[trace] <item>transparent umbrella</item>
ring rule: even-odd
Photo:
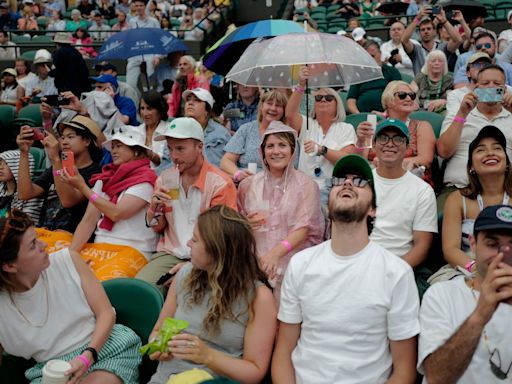
[[[326,87],[334,87],[365,82],[383,77],[380,67],[364,48],[352,40],[343,36],[320,33],[294,33],[265,40],[259,39],[253,42],[246,50],[227,75],[227,79],[245,85],[275,88],[290,88],[297,84],[300,67],[307,64],[311,74],[308,86],[313,88]]]

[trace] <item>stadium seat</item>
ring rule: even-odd
[[[402,80],[405,82],[410,84],[414,79],[415,78],[411,75],[403,73],[400,73],[401,75]]]
[[[432,126],[436,139],[438,139],[440,134],[441,129],[444,118],[444,116],[438,113],[427,111],[417,111],[410,115],[411,119],[424,120],[429,122]]]
[[[34,43],[47,44],[51,44],[53,40],[53,37],[49,35],[35,35],[34,37],[33,35],[31,42]]]
[[[18,35],[12,34],[11,37],[11,41],[15,43],[16,44],[26,44],[31,42],[31,40],[30,36],[26,35]]]
[[[30,51],[26,51],[21,54],[21,58],[25,60],[33,61],[35,57],[37,50],[28,50]]]
[[[46,169],[46,153],[43,149],[34,147],[30,147],[30,153],[31,153],[34,159],[34,173],[32,178],[34,179],[41,175]]]

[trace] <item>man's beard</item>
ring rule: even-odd
[[[365,220],[371,207],[371,201],[366,204],[362,203],[357,203],[349,207],[335,207],[329,210],[329,218],[335,222],[348,224],[349,223],[359,223]]]

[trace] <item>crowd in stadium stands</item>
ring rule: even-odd
[[[24,0],[18,4],[0,3],[0,61],[10,64],[0,75],[0,381],[14,373],[11,363],[30,360],[24,374],[29,383],[46,382],[54,359],[69,362],[63,374],[72,383],[318,383],[420,383],[497,383],[512,379],[512,207],[508,198],[512,193],[512,30],[490,30],[483,11],[448,10],[424,0],[411,0],[400,16],[388,16],[373,0],[295,0],[293,18],[312,33],[324,30],[326,13],[340,39],[351,39],[373,58],[383,78],[337,88],[307,88],[313,75],[309,66],[300,66],[293,89],[255,87],[230,83],[185,52],[130,57],[124,69],[109,61],[96,61],[91,71],[87,63],[97,56],[99,45],[115,33],[136,28],[161,28],[186,41],[203,41],[223,14],[218,2],[202,0],[81,0],[73,7],[61,0]],[[164,300],[146,335],[116,322],[116,314],[101,283],[122,277],[145,284]],[[16,37],[37,35],[42,27],[49,32],[48,49],[38,49],[31,61],[22,57]],[[141,343],[161,343],[148,354],[155,363],[148,372],[139,371]],[[368,20],[381,17],[390,37],[384,41],[366,30]],[[168,317],[188,322],[184,330],[171,333]],[[150,312],[141,301],[138,318]],[[512,9],[504,14],[512,26]]]

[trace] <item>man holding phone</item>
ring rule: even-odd
[[[475,254],[474,275],[466,279],[460,278],[435,284],[429,288],[423,299],[420,312],[421,331],[419,341],[418,370],[425,374],[427,382],[452,383],[501,383],[512,378],[512,333],[510,329],[512,314],[512,207],[505,205],[489,206],[481,211],[474,224],[474,235],[470,238],[471,250]]]
[[[493,64],[488,64],[479,70],[474,91],[469,91],[463,98],[458,110],[454,117],[443,124],[440,136],[436,144],[438,154],[448,161],[444,177],[445,187],[438,199],[438,211],[444,207],[444,203],[448,195],[457,188],[465,187],[469,181],[466,172],[461,172],[467,164],[469,145],[476,137],[481,129],[487,125],[493,125],[499,128],[504,134],[507,140],[507,152],[510,158],[512,154],[512,132],[510,128],[512,124],[512,95],[506,91],[504,70],[500,66]],[[501,96],[502,101],[495,101]]]
[[[381,45],[381,59],[383,62],[387,62],[395,67],[401,73],[414,77],[412,61],[405,51],[402,44],[401,39],[405,29],[404,24],[400,21],[396,21],[391,26],[389,31],[390,39]],[[410,40],[414,44],[420,44],[415,40]]]

